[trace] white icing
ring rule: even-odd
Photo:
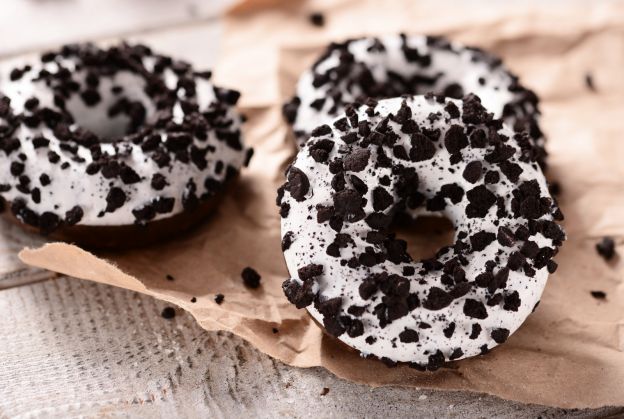
[[[228,165],[238,169],[243,165],[246,150],[235,150],[218,140],[213,129],[209,129],[207,141],[194,138],[193,143],[199,147],[214,146],[216,151],[206,153],[207,167],[201,170],[192,163],[183,163],[172,158],[170,164],[162,169],[136,145],[129,142],[117,145],[119,150],[128,150],[128,156],[122,160],[141,177],[141,182],[125,185],[119,177],[112,179],[103,178],[101,171],[94,175],[86,175],[85,168],[92,160],[91,154],[87,148],[78,145],[78,155],[86,160],[82,164],[70,160],[73,155],[59,148],[60,143],[50,129],[41,124],[35,130],[21,125],[12,136],[20,140],[21,148],[9,156],[0,151],[0,183],[12,183],[11,190],[2,194],[9,201],[25,198],[28,208],[40,214],[48,211],[56,213],[62,218],[64,214],[76,205],[82,208],[84,215],[79,224],[97,226],[124,225],[133,224],[136,219],[131,210],[141,208],[158,197],[174,197],[175,201],[172,213],[157,214],[154,220],[173,216],[183,211],[182,198],[187,183],[192,179],[197,186],[197,195],[201,196],[206,190],[203,182],[209,177],[222,182]],[[146,123],[153,121],[155,109],[151,100],[144,92],[145,82],[141,77],[128,71],[120,71],[109,77],[100,77],[100,83],[97,89],[103,99],[95,106],[87,107],[78,94],[74,94],[66,103],[67,108],[77,121],[74,127],[81,126],[106,137],[123,135],[128,119],[125,115],[111,119],[107,115],[108,108],[121,96],[141,102],[147,110]],[[55,73],[57,66],[55,62],[35,65],[17,81],[10,81],[8,74],[0,75],[0,92],[11,99],[11,106],[14,113],[29,112],[24,109],[24,102],[33,96],[40,100],[39,108],[46,107],[55,109],[52,92],[43,81],[34,80],[40,70],[45,69]],[[11,162],[18,161],[17,153],[23,153],[27,156],[24,174],[30,178],[30,186],[41,189],[41,201],[37,204],[27,195],[15,189],[16,179],[10,172]],[[196,101],[201,111],[208,111],[217,100],[211,81],[196,77]],[[112,186],[119,186],[126,194],[126,201],[123,206],[112,212],[104,212],[107,205],[106,196]],[[155,173],[161,173],[166,176],[168,184],[160,191],[154,190],[149,184]],[[241,116],[230,106],[226,117],[234,122],[228,130],[235,131],[241,128]],[[175,88],[179,77],[167,67],[164,76],[168,88]],[[34,148],[31,139],[39,134],[50,140],[49,147]],[[60,162],[55,164],[48,162],[47,151],[54,151],[61,156]],[[184,116],[178,102],[174,107],[174,122],[180,122]],[[72,78],[84,86],[85,71],[72,72]],[[74,69],[76,64],[75,59],[64,58],[61,63],[65,68]],[[115,147],[111,144],[102,144],[101,150],[115,156]],[[46,173],[51,179],[51,185],[41,186],[39,176]],[[121,86],[124,90],[118,97],[110,91],[113,86]],[[217,161],[223,161],[225,168],[218,174],[215,169]],[[149,70],[153,65],[153,58],[147,56],[144,63]],[[61,169],[62,162],[70,162],[69,168]],[[164,133],[163,142],[168,137]]]
[[[388,261],[370,268],[362,266],[354,269],[340,263],[362,253],[366,246],[373,246],[363,239],[371,229],[364,220],[353,223],[345,223],[341,232],[349,234],[355,241],[355,246],[341,249],[340,258],[326,255],[326,246],[334,241],[336,233],[326,222],[319,224],[316,218],[316,205],[333,206],[332,176],[327,164],[315,162],[310,153],[310,146],[320,138],[329,138],[335,142],[328,161],[340,156],[338,149],[348,147],[339,137],[345,134],[332,126],[332,134],[309,140],[296,157],[293,166],[306,174],[311,185],[304,201],[299,202],[286,190],[282,201],[290,205],[289,215],[281,221],[282,237],[293,231],[292,244],[284,253],[290,275],[299,283],[298,269],[310,264],[321,264],[325,269],[317,281],[323,299],[341,297],[343,314],[352,305],[368,307],[360,319],[364,325],[364,335],[350,338],[345,332],[338,339],[362,353],[388,358],[394,361],[427,364],[428,356],[440,349],[447,360],[455,348],[461,348],[464,358],[479,354],[484,344],[491,348],[497,344],[489,334],[495,328],[506,328],[512,334],[531,312],[540,298],[548,276],[547,268],[539,269],[532,278],[521,272],[511,271],[504,292],[518,291],[521,301],[518,311],[504,311],[502,302],[494,307],[487,307],[488,317],[482,320],[469,318],[462,312],[465,299],[470,298],[486,303],[486,289],[475,287],[465,296],[455,299],[448,307],[435,311],[424,309],[422,305],[431,286],[449,289],[440,282],[440,273],[423,275],[417,273],[423,267],[421,262],[395,264]],[[497,165],[485,162],[484,157],[492,148],[466,148],[462,150],[463,160],[454,166],[449,163],[450,156],[443,143],[444,135],[451,123],[463,125],[458,118],[447,123],[443,117],[433,123],[426,119],[431,112],[440,112],[446,116],[444,105],[421,96],[406,99],[414,118],[420,127],[439,128],[442,133],[436,145],[436,153],[432,159],[420,162],[398,160],[403,166],[415,168],[419,178],[419,191],[430,198],[445,184],[454,183],[466,191],[483,184],[483,177],[473,185],[461,176],[468,161],[479,160],[484,165],[483,173]],[[372,310],[383,294],[377,291],[375,303],[361,298],[357,288],[370,273],[386,272],[403,276],[402,268],[409,265],[416,268],[416,275],[410,277],[410,291],[419,295],[421,305],[407,315],[392,322],[384,328],[379,328],[379,321]],[[455,205],[446,197],[447,206],[442,214],[454,223],[457,232],[461,230],[471,235],[480,231],[487,231],[497,234],[498,222],[514,231],[518,226],[527,224],[527,219],[511,217],[499,220],[496,214],[496,205],[492,206],[485,218],[467,218],[465,213],[468,202],[465,193],[462,201]],[[501,182],[486,186],[497,196],[505,197],[507,210],[510,214],[511,192],[524,181],[537,180],[543,196],[549,197],[546,181],[537,163],[520,162],[518,147],[510,141],[517,154],[510,160],[520,165],[523,171],[516,185],[501,174]],[[467,281],[474,281],[477,275],[485,271],[485,262],[494,259],[499,251],[500,262],[495,272],[506,265],[510,253],[517,250],[523,242],[517,242],[513,247],[505,247],[495,240],[480,252],[467,253],[468,265],[464,266]],[[377,147],[368,147],[372,154],[365,170],[354,174],[367,185],[365,213],[372,214],[372,192],[383,175],[389,175],[393,183],[385,189],[396,199],[395,181],[390,168],[374,168]],[[403,98],[381,100],[375,109],[383,116],[399,111]],[[417,330],[420,337],[419,343],[402,343],[397,336],[406,328]],[[400,132],[400,126],[394,122],[389,123],[400,137],[397,143],[410,148],[410,136]],[[553,246],[552,241],[539,233],[530,238],[541,246]],[[481,324],[483,330],[477,339],[468,339],[473,323]],[[444,337],[443,329],[453,321],[457,327],[451,339]],[[311,304],[307,309],[314,318],[323,324],[323,315]],[[364,111],[366,107],[359,107],[359,121],[370,119]],[[498,132],[510,137],[514,134],[506,125]],[[420,321],[431,325],[430,329],[418,329]],[[370,345],[365,340],[370,334],[378,339]],[[462,101],[447,99],[446,103],[452,101],[462,110]],[[388,156],[393,159],[391,148],[384,147]],[[447,254],[438,260],[448,260],[453,254]],[[552,215],[546,214],[541,219],[552,220]]]
[[[349,43],[348,49],[358,63],[362,63],[369,68],[378,82],[388,81],[387,71],[391,71],[399,74],[408,79],[414,75],[432,77],[441,74],[434,85],[418,94],[423,94],[429,91],[439,92],[451,83],[456,83],[462,86],[464,93],[473,93],[480,97],[483,105],[498,118],[502,117],[504,106],[519,97],[508,89],[512,81],[511,75],[503,65],[492,69],[484,60],[473,60],[475,53],[459,43],[451,43],[452,51],[428,45],[425,36],[412,35],[407,37],[407,46],[418,49],[420,54],[430,54],[431,65],[424,67],[417,63],[407,61],[401,47],[401,38],[397,35],[384,35],[377,38],[386,48],[385,53],[371,53],[366,50],[374,43],[374,38],[362,38]],[[303,73],[297,84],[296,95],[301,101],[296,119],[293,124],[293,131],[303,133],[301,140],[307,138],[313,129],[334,119],[344,108],[339,106],[336,112],[330,112],[333,101],[328,99],[321,109],[317,110],[310,106],[316,99],[328,97],[328,91],[337,86],[332,81],[317,88],[313,86],[314,72],[323,73],[339,65],[339,53],[335,51],[317,65],[316,70],[310,69]],[[347,87],[343,81],[337,85],[339,91],[343,94],[342,100],[347,103],[353,101],[364,92],[357,84]],[[505,122],[512,125],[515,120],[508,118]],[[526,113],[534,113],[537,111],[531,107]],[[483,85],[479,83],[479,78],[486,80]]]

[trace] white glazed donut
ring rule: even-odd
[[[518,78],[504,67],[500,59],[480,49],[449,42],[444,38],[402,34],[362,38],[331,44],[313,66],[302,75],[297,85],[295,96],[283,107],[285,118],[291,124],[298,144],[303,144],[315,127],[329,122],[344,111],[345,105],[356,102],[364,103],[367,98],[379,99],[431,92],[458,99],[469,93],[475,94],[481,98],[484,106],[498,118],[504,118],[505,123],[516,130],[527,130],[536,144],[537,159],[542,166],[546,155],[543,146],[544,140],[538,124],[539,113],[537,96],[518,82]]]
[[[251,157],[251,151],[244,147],[241,136],[242,117],[234,108],[239,92],[215,87],[210,81],[210,72],[195,72],[188,63],[153,53],[148,47],[123,45],[102,49],[89,44],[65,46],[59,51],[43,54],[39,63],[13,69],[0,80],[0,196],[11,204],[11,210],[18,220],[47,234],[73,225],[106,227],[111,226],[144,225],[191,211],[217,194]]]
[[[433,370],[445,362],[483,353],[506,340],[536,307],[549,274],[557,268],[552,259],[566,235],[555,221],[563,217],[548,191],[546,180],[535,158],[534,146],[525,133],[515,133],[485,110],[478,97],[469,94],[463,101],[431,95],[387,99],[357,107],[347,106],[346,114],[313,130],[311,136],[287,171],[287,180],[277,194],[282,216],[282,247],[291,278],[282,285],[290,302],[308,311],[328,332],[364,355],[377,357],[391,364],[399,362]],[[455,244],[441,249],[433,259],[415,262],[406,251],[406,243],[392,235],[391,223],[395,215],[403,211],[438,213],[450,218],[455,228]]]

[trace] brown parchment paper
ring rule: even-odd
[[[240,3],[227,15],[216,79],[223,84],[243,90],[242,107],[249,117],[245,140],[257,149],[251,165],[212,217],[192,233],[149,248],[124,252],[91,254],[73,245],[54,243],[20,252],[25,263],[69,275],[135,290],[171,302],[189,311],[206,330],[227,330],[246,339],[262,351],[290,365],[302,367],[321,366],[346,379],[373,385],[397,385],[482,392],[513,400],[563,407],[593,407],[624,404],[624,268],[619,258],[608,264],[595,253],[594,245],[602,235],[615,236],[620,253],[624,254],[624,10],[619,2],[444,2],[332,0],[308,3],[298,1],[254,0]],[[403,367],[390,369],[373,360],[364,360],[323,334],[304,312],[289,306],[279,287],[287,274],[280,249],[279,221],[274,201],[284,168],[295,152],[279,112],[280,102],[291,93],[297,77],[328,40],[363,34],[401,31],[438,34],[488,49],[500,55],[542,99],[543,127],[548,136],[549,177],[560,182],[563,192],[560,198],[569,239],[556,259],[561,267],[550,279],[538,310],[505,344],[486,355],[458,362],[434,373],[422,373]],[[412,253],[426,253],[449,236],[426,230],[409,237]],[[262,274],[262,287],[256,290],[245,289],[239,275],[245,266],[252,266]],[[324,28],[311,27],[306,18],[309,11],[324,11],[327,22]],[[583,83],[586,72],[592,72],[597,91],[592,93]],[[608,293],[604,302],[590,297],[593,289]],[[224,293],[225,302],[218,306],[213,300],[215,293]],[[174,281],[165,280],[167,273],[175,277]]]

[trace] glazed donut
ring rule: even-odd
[[[242,117],[234,108],[239,96],[238,92],[213,86],[210,72],[196,72],[188,63],[153,53],[147,46],[123,44],[104,49],[88,44],[64,46],[61,50],[43,54],[39,63],[14,68],[0,79],[0,196],[9,205],[12,216],[22,224],[42,233],[100,246],[151,242],[161,236],[168,236],[200,219],[215,203],[216,198],[251,156],[251,150],[244,147],[241,136]]]
[[[291,278],[282,284],[289,302],[306,309],[329,333],[366,356],[374,356],[390,363],[410,363],[413,367],[435,369],[445,362],[480,354],[507,340],[537,305],[548,276],[558,267],[552,259],[566,237],[556,221],[563,216],[548,191],[546,180],[534,157],[534,146],[525,132],[515,133],[485,110],[478,97],[469,94],[463,101],[430,95],[387,99],[357,107],[349,106],[331,125],[317,126],[287,171],[287,182],[278,190],[284,256]],[[404,212],[441,214],[451,220],[455,228],[455,244],[440,249],[432,259],[415,262],[407,252],[406,243],[391,232],[393,217]]]
[[[537,159],[542,166],[546,154],[543,147],[544,141],[538,122],[539,113],[537,96],[519,83],[518,78],[503,66],[501,59],[480,49],[449,42],[446,38],[399,34],[356,39],[338,43],[332,43],[312,67],[301,76],[296,88],[296,95],[282,107],[285,119],[291,124],[299,146],[303,144],[317,126],[328,123],[344,110],[347,103],[364,103],[367,98],[381,99],[401,96],[407,94],[423,94],[431,91],[448,97],[460,99],[466,94],[473,93],[481,98],[484,106],[497,118],[501,118],[517,131],[528,130],[536,145]]]

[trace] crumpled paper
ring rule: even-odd
[[[251,164],[210,219],[190,233],[168,242],[122,253],[104,252],[93,254],[69,244],[53,243],[20,252],[20,258],[28,264],[73,276],[142,292],[177,305],[191,313],[206,330],[227,330],[253,343],[258,349],[290,365],[301,367],[323,366],[341,378],[374,385],[397,385],[489,393],[509,400],[572,408],[624,405],[624,268],[619,258],[607,264],[593,249],[600,236],[615,236],[620,252],[624,255],[624,140],[624,10],[615,2],[481,2],[383,1],[328,0],[311,3],[299,1],[252,0],[239,3],[226,17],[221,53],[215,75],[218,83],[243,90],[241,106],[250,119],[245,130],[246,141],[257,150]],[[400,31],[439,34],[495,52],[542,98],[543,128],[548,137],[549,177],[561,184],[560,204],[566,216],[565,226],[569,237],[557,259],[560,268],[549,280],[539,308],[508,341],[488,354],[457,362],[434,373],[422,373],[406,367],[388,368],[378,361],[366,360],[322,332],[304,311],[293,308],[282,294],[281,283],[288,276],[280,249],[279,218],[274,202],[284,169],[296,151],[280,114],[280,103],[291,94],[297,77],[328,41],[352,36]],[[420,225],[405,232],[413,256],[426,256],[448,241],[448,230]],[[262,276],[262,286],[254,291],[244,287],[240,274],[245,266],[253,266]],[[326,25],[320,29],[308,23],[309,12],[325,12]],[[585,83],[586,73],[592,74],[597,91],[590,90]],[[598,300],[589,294],[595,290],[606,291],[606,300]],[[217,292],[226,296],[222,305],[214,303]]]

